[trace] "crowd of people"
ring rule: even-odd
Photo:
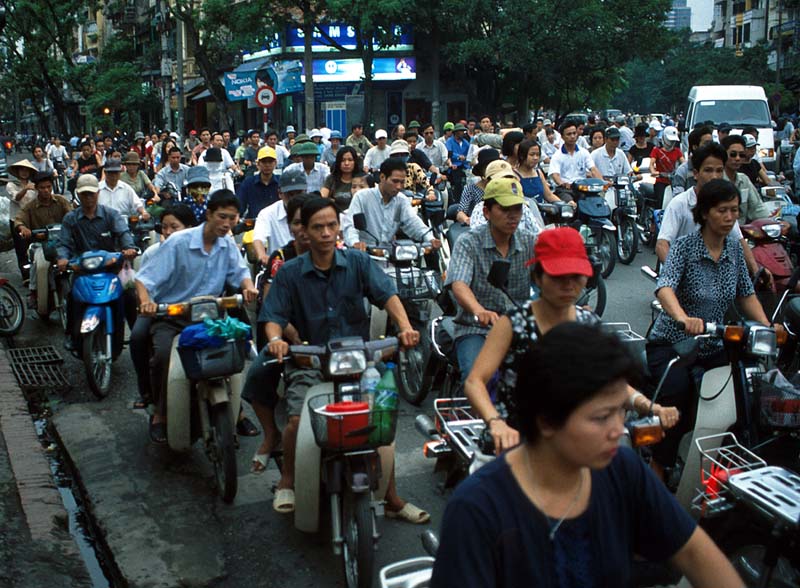
[[[159,214],[162,242],[146,250],[132,300],[139,314],[131,326],[130,348],[143,405],[155,404],[149,432],[154,443],[166,443],[165,379],[171,341],[183,325],[155,317],[156,304],[179,302],[195,296],[241,291],[248,302],[261,301],[256,323],[261,358],[284,358],[291,343],[323,344],[334,337],[370,334],[364,300],[386,309],[404,346],[416,346],[421,335],[408,319],[395,285],[363,250],[399,235],[440,248],[404,190],[429,200],[448,193],[456,238],[444,283],[458,305],[455,347],[466,396],[491,433],[499,458],[460,486],[448,505],[432,586],[533,585],[536,580],[561,586],[624,585],[629,580],[631,554],[672,561],[698,586],[741,586],[729,563],[659,481],[674,460],[680,433],[691,427],[692,371],[719,365],[720,349],[708,346],[694,365],[672,375],[671,390],[654,405],[633,359],[597,327],[600,318],[575,303],[593,272],[580,234],[572,228],[547,229],[538,205],[559,200],[575,206],[574,181],[649,171],[656,179],[657,196],[669,185],[677,192],[667,208],[655,251],[665,264],[656,291],[664,309],[649,337],[647,353],[651,373],[657,377],[674,355],[672,344],[698,333],[704,321],[719,321],[730,301],[739,300],[749,318],[770,325],[754,296],[751,276],[757,270],[736,222],[767,215],[755,186],[768,179],[752,153],[754,135],[727,135],[725,127],[700,126],[689,133],[689,153],[681,153],[677,128],[657,120],[630,128],[625,116],[609,121],[564,120],[558,129],[544,117],[520,127],[502,128],[489,115],[444,124],[439,134],[432,124],[415,121],[367,136],[359,123],[347,135],[326,129],[261,133],[253,129],[232,142],[230,132],[192,131],[184,142],[176,133],[136,134],[130,147],[106,136],[75,141],[69,189],[75,197],[52,193],[57,170],[40,162],[70,159],[59,139],[10,168],[11,221],[21,273],[28,279],[26,244],[31,230],[56,223],[63,226],[54,263],[62,269],[73,255],[91,249],[121,249],[129,259],[135,255],[126,217]],[[252,472],[264,472],[271,452],[281,443],[285,462],[272,506],[280,514],[294,511],[294,447],[306,390],[324,377],[318,370],[301,369],[290,360],[285,365],[253,361],[242,396],[252,404],[264,436],[252,460]],[[626,409],[658,415],[668,434],[650,469],[632,452],[617,448]],[[254,219],[253,250],[269,277],[260,292],[230,232],[241,218]],[[385,497],[387,515],[416,524],[429,521],[428,512],[400,498],[392,468]],[[494,260],[510,262],[507,297],[487,281]],[[274,421],[280,375],[285,383],[289,423],[281,433]],[[256,426],[240,414],[238,434],[260,435]],[[355,213],[365,217],[369,230],[356,228]],[[500,381],[496,395],[489,395],[488,382]],[[651,169],[638,169],[646,157]],[[531,300],[531,283],[539,294]]]

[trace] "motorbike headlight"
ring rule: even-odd
[[[412,261],[418,258],[418,248],[414,245],[398,245],[394,247],[393,254],[394,259],[398,261]]]
[[[574,210],[571,206],[561,207],[561,215],[562,219],[570,219],[574,217]]]
[[[366,368],[367,362],[365,352],[361,349],[352,350],[335,351],[331,353],[329,361],[329,372],[331,376],[349,375],[362,373]]]
[[[777,338],[774,330],[767,327],[758,327],[754,326],[749,329],[747,344],[748,352],[754,355],[765,356],[777,356]]]
[[[782,228],[780,224],[774,223],[776,224],[772,224],[764,225],[761,227],[763,231],[768,237],[773,238],[777,238],[781,236]]]
[[[103,256],[91,256],[93,257],[88,257],[81,260],[81,267],[86,270],[92,271],[97,269],[102,265],[104,260]]]
[[[206,302],[201,302],[193,304],[192,303],[190,319],[193,322],[201,322],[208,318],[212,320],[215,320],[219,318],[219,310],[215,301],[208,301]]]

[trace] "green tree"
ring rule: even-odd
[[[480,76],[491,76],[502,92],[497,95],[505,102],[513,98],[519,119],[526,119],[531,100],[554,109],[560,116],[577,108],[605,102],[620,85],[621,65],[627,61],[633,47],[641,55],[651,55],[664,37],[663,18],[671,5],[670,0],[645,0],[635,3],[618,0],[576,0],[572,2],[536,0],[478,0],[467,7],[458,16],[455,28],[465,30],[462,38],[448,44],[447,55],[452,62],[466,66],[471,77],[474,71]]]
[[[184,25],[186,42],[194,56],[199,70],[216,105],[217,111],[217,125],[221,130],[229,129],[233,126],[223,85],[219,80],[220,73],[233,64],[234,56],[240,51],[257,47],[264,35],[272,30],[274,25],[271,16],[271,5],[264,0],[245,0],[233,3],[227,0],[171,0],[170,4],[173,15]]]

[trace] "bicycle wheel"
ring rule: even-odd
[[[0,336],[10,336],[16,334],[23,324],[25,317],[25,306],[21,297],[17,290],[9,283],[4,283],[0,288]]]

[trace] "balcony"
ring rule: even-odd
[[[97,23],[93,21],[87,24],[85,28],[85,33],[88,39],[92,41],[96,40],[98,35],[98,27]]]

